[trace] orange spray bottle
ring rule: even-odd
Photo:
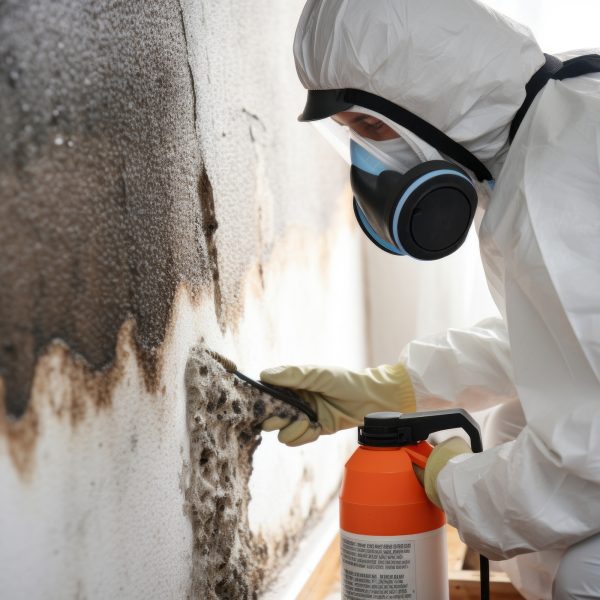
[[[473,451],[482,451],[479,427],[465,410],[453,410],[406,414],[388,412],[367,414],[358,435],[359,447],[346,463],[340,496],[341,553],[342,561],[342,599],[350,600],[447,600],[449,592],[447,570],[447,552],[444,513],[429,501],[413,470],[413,463],[423,469],[433,448],[426,440],[432,432],[462,427],[469,434]],[[482,598],[488,598],[489,590],[487,560],[482,557]]]

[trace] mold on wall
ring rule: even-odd
[[[4,250],[0,268],[0,372],[5,382],[6,407],[10,415],[21,416],[26,410],[36,361],[53,338],[60,338],[95,371],[107,368],[114,360],[117,333],[123,321],[131,316],[136,322],[135,337],[150,388],[157,382],[157,349],[163,339],[176,287],[182,279],[197,287],[210,282],[215,256],[210,243],[216,224],[201,202],[211,202],[210,182],[202,168],[194,124],[195,109],[180,11],[177,2],[116,3],[107,1],[49,3],[37,0],[9,0],[0,6],[0,245]]]
[[[249,482],[252,466],[252,457],[261,440],[260,423],[269,416],[277,415],[283,418],[299,417],[297,411],[261,393],[229,374],[199,346],[192,349],[186,368],[187,415],[190,444],[190,458],[184,469],[186,508],[192,522],[194,539],[192,575],[192,597],[209,599],[230,598],[257,598],[266,581],[265,568],[275,563],[266,543],[250,531],[248,520]],[[282,532],[289,551],[298,532],[289,530]]]
[[[336,360],[357,367],[362,353],[361,297],[356,275],[348,275],[341,266],[357,258],[356,230],[350,228],[346,170],[310,127],[295,123],[303,100],[290,55],[293,30],[303,2],[275,3],[270,0],[177,0],[116,3],[109,0],[8,0],[0,4],[0,466],[0,594],[12,598],[252,598],[261,592],[278,565],[293,549],[307,522],[335,492],[338,472],[319,474],[320,449],[328,447],[328,460],[340,462],[332,438],[296,452],[279,445],[271,433],[257,451],[261,401],[266,415],[283,407],[236,385],[195,349],[199,339],[238,360],[250,374],[281,361]]]

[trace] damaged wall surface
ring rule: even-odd
[[[331,362],[360,367],[364,358],[364,332],[358,231],[352,222],[345,170],[313,130],[294,121],[304,101],[291,60],[291,41],[302,2],[198,1],[145,2],[8,0],[0,4],[0,448],[0,596],[10,598],[257,598],[310,520],[334,494],[347,445],[330,438],[294,453],[268,435],[255,456],[261,419],[284,408],[234,383],[201,349],[212,346],[236,360],[251,374],[279,362]],[[317,465],[325,447],[331,463]]]

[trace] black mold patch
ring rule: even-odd
[[[205,171],[202,171],[200,176],[198,193],[201,200],[201,206],[203,229],[206,242],[208,258],[208,264],[214,288],[214,304],[218,322],[223,332],[225,328],[225,324],[223,316],[222,294],[219,277],[218,254],[215,234],[218,227],[218,223],[215,213],[214,196],[211,182]]]
[[[217,227],[212,187],[202,165],[195,129],[195,95],[189,67],[180,8],[176,1],[150,0],[140,3],[115,3],[109,0],[60,1],[49,3],[44,0],[6,0],[0,4],[0,316],[0,375],[4,380],[7,412],[16,418],[26,411],[36,361],[53,339],[60,339],[94,371],[106,370],[114,362],[117,333],[125,320],[133,316],[136,324],[134,335],[149,390],[157,387],[160,356],[157,350],[164,338],[177,286],[184,281],[192,291],[213,286],[220,318],[223,306],[214,233]]]
[[[258,418],[264,417],[265,411],[265,404],[263,400],[259,399],[254,402],[253,407],[253,412],[255,417]]]
[[[243,600],[257,598],[266,583],[264,568],[270,557],[266,542],[252,536],[249,530],[247,508],[249,500],[248,483],[252,469],[252,456],[260,441],[260,424],[267,417],[284,412],[291,417],[299,417],[295,409],[283,409],[280,402],[246,385],[234,385],[235,377],[227,372],[200,347],[193,349],[186,368],[187,418],[190,442],[190,462],[187,468],[186,511],[191,520],[194,534],[193,563],[191,597],[209,600]],[[221,402],[220,419],[216,420],[207,407]],[[274,550],[279,554],[284,552],[277,546]]]

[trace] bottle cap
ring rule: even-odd
[[[358,428],[358,444],[377,447],[384,447],[403,446],[411,443],[411,437],[405,423],[401,419],[403,413],[395,412],[377,412],[366,415],[364,419],[364,426]]]

